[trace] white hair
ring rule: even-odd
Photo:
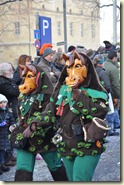
[[[8,78],[11,78],[12,76],[8,74],[11,72],[8,72],[12,69],[12,65],[10,63],[4,62],[5,63],[1,63],[0,66],[0,76],[4,76]],[[5,74],[6,74],[6,75],[5,76]]]

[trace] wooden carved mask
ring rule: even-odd
[[[65,80],[66,85],[69,86],[73,86],[71,87],[76,88],[84,82],[87,76],[87,68],[85,64],[85,61],[83,56],[80,57],[75,51],[72,56],[73,57],[69,56],[68,58],[68,56],[63,54],[63,58],[65,59],[66,65],[66,70],[68,75]]]
[[[37,86],[36,81],[36,70],[34,66],[28,65],[30,66],[24,66],[23,71],[23,75],[25,78],[24,77],[24,82],[23,84],[19,86],[19,91],[25,95],[28,95],[35,90]],[[21,67],[23,66],[18,66]]]

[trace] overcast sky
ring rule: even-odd
[[[100,9],[101,24],[100,25],[100,44],[103,45],[104,45],[103,42],[105,40],[109,40],[107,41],[113,42],[113,7],[111,6],[109,7],[105,7]],[[101,4],[111,4],[113,3],[112,0],[101,0]],[[120,30],[120,23],[117,24],[117,30],[118,40],[119,42]],[[120,2],[121,1],[117,0],[118,5]]]

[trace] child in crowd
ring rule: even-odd
[[[8,110],[7,105],[8,101],[6,97],[2,94],[0,94],[0,175],[2,175],[4,171],[5,172],[6,172],[10,170],[10,168],[5,165],[4,156],[7,150],[9,150],[11,148],[9,139],[8,135],[9,137],[9,126],[12,126],[10,125],[15,124],[15,121],[13,116]]]

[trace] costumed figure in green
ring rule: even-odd
[[[31,134],[30,138],[23,138],[23,132],[30,124],[34,118],[38,121],[42,120],[41,112],[43,111],[50,100],[50,97],[53,91],[53,86],[51,82],[43,70],[37,66],[33,65],[24,66],[20,65],[23,71],[24,83],[19,86],[20,93],[19,98],[18,123],[16,126],[9,129],[12,131],[11,136],[11,140],[13,147],[17,148],[17,160],[15,177],[15,181],[33,181],[33,172],[35,165],[35,158],[37,153],[40,153],[42,157],[45,161],[50,171],[54,181],[67,181],[65,170],[61,158],[57,154],[57,150],[56,146],[52,143],[51,138],[55,135],[56,129],[55,124],[55,118],[53,115],[51,121],[51,125],[47,127],[37,127],[37,130]],[[48,110],[47,114],[44,118],[44,122],[49,122],[49,115],[51,114]]]
[[[108,95],[105,89],[101,85],[98,78],[93,65],[90,59],[83,53],[78,53],[74,51],[74,52],[69,55],[63,54],[63,58],[65,61],[66,65],[62,72],[52,95],[50,99],[50,102],[47,106],[44,112],[41,113],[42,118],[39,122],[35,118],[27,129],[23,132],[23,136],[26,138],[30,136],[33,131],[37,130],[40,126],[43,127],[49,126],[53,124],[51,121],[53,116],[56,117],[56,125],[58,126],[58,130],[55,135],[52,139],[53,143],[57,146],[59,154],[62,158],[66,169],[67,176],[69,181],[91,181],[96,167],[99,161],[101,155],[105,150],[104,141],[108,131],[110,129],[104,119],[108,111]],[[44,122],[44,118],[47,116],[50,111],[49,117],[49,121]]]

